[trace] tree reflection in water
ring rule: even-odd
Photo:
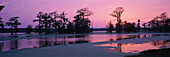
[[[164,48],[168,48],[168,44],[166,43],[170,43],[170,40],[164,40],[166,41],[161,40],[163,41],[155,41],[151,42],[151,44],[157,47]]]
[[[120,36],[117,38],[116,39],[114,38],[109,39],[109,41],[113,41],[122,40],[128,39],[139,38],[149,37],[158,36],[170,36],[170,34],[138,34],[136,35],[128,35],[125,37]]]
[[[74,44],[87,43],[91,42],[87,39],[83,38],[78,38],[72,39],[70,38],[69,40],[69,37],[52,37],[50,38],[44,38],[30,39],[26,39],[12,40],[4,41],[0,41],[0,51],[6,51],[14,49],[18,49],[31,48],[39,48],[49,46],[63,45]],[[75,37],[77,37],[76,35]],[[80,37],[79,35],[78,37]]]
[[[112,52],[118,52],[131,53],[139,53],[139,52],[151,49],[157,49],[166,48],[170,48],[170,40],[161,40],[159,41],[155,41],[147,43],[136,44],[134,43],[112,43],[108,44],[96,45],[94,46],[102,46],[100,47],[105,46],[109,46],[114,48],[110,48],[108,49]]]
[[[26,39],[10,40],[4,41],[0,41],[0,51],[8,51],[13,49],[17,49],[32,48],[39,48],[49,46],[64,45],[75,44],[88,43],[95,42],[110,41],[124,40],[128,39],[139,38],[147,37],[158,36],[170,36],[169,34],[146,34],[148,35],[142,34],[133,34],[129,35],[123,34],[118,35],[114,34],[113,35],[111,34],[109,35],[85,35],[69,36],[57,37],[41,38]],[[111,45],[117,45],[117,47],[121,47],[126,45],[126,43],[118,43],[114,44]],[[112,48],[120,52],[121,50],[122,52],[122,48]],[[167,46],[162,46],[162,48],[165,47]],[[152,44],[155,45],[155,43]]]

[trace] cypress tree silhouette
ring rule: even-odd
[[[48,31],[50,23],[49,20],[50,22],[50,15],[48,13],[44,13],[42,17],[43,20],[42,21],[44,25],[45,29],[45,34],[49,34],[49,31]]]
[[[70,34],[74,33],[74,32],[73,29],[74,31],[74,26],[72,22],[71,24],[70,20],[67,26],[67,33]]]
[[[61,29],[61,33],[64,34],[66,33],[66,28],[65,28],[67,24],[68,20],[68,18],[66,18],[67,13],[64,12],[64,11],[58,16],[61,20],[62,18],[62,27],[59,29]]]
[[[107,26],[107,31],[108,33],[112,33],[112,32],[114,29],[114,27],[112,23],[110,22],[112,21],[110,21]]]
[[[10,30],[11,28],[11,34],[12,36],[14,32],[16,36],[18,28],[18,25],[21,25],[20,21],[19,23],[18,20],[19,17],[13,17],[11,18],[10,18],[9,22],[6,22],[7,27],[8,26],[11,26]]]
[[[0,17],[0,26],[2,30],[4,28],[4,24],[3,23],[5,22],[2,21],[2,17]]]
[[[77,11],[78,14],[75,16],[74,15],[75,21],[74,19],[75,31],[74,29],[75,33],[89,33],[90,31],[90,25],[91,22],[88,17],[87,19],[87,17],[92,15],[94,13],[91,11],[87,9],[89,8],[83,8]]]
[[[2,22],[2,17],[0,15],[0,26],[2,30],[4,27],[3,20]],[[6,6],[0,5],[0,11]]]
[[[131,23],[126,21],[124,21],[123,27],[123,31],[126,33],[136,32],[136,30],[135,23]]]
[[[114,10],[116,11],[113,11],[110,15],[117,18],[117,22],[118,22],[116,25],[116,31],[117,33],[121,33],[122,32],[122,28],[121,21],[122,23],[121,18],[121,16],[124,11],[123,7],[118,7]]]
[[[43,25],[42,24],[42,20],[43,12],[40,11],[37,15],[36,17],[39,19],[34,19],[33,22],[37,22],[38,20],[39,23],[36,27],[37,30],[40,35],[43,31],[42,30]]]
[[[139,33],[140,31],[140,19],[138,19],[137,30]]]
[[[170,32],[169,28],[170,30],[170,18],[167,17],[167,13],[165,12],[162,13],[158,16],[154,17],[154,19],[148,22],[152,28],[151,27],[151,31],[158,32]]]
[[[33,22],[39,21],[37,22],[39,22],[38,27],[39,28],[38,32],[41,33],[43,31],[41,31],[43,26],[44,28],[45,26],[45,34],[49,34],[50,33],[49,29],[50,30],[52,26],[52,24],[55,20],[57,18],[56,14],[57,15],[56,11],[49,13],[38,12],[40,13],[37,14],[37,18],[39,19],[34,19]]]
[[[146,31],[146,24],[148,23],[143,23],[142,25],[144,28],[145,33]]]

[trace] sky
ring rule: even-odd
[[[46,12],[46,13],[56,11],[59,13],[60,13],[63,11],[67,12],[67,16],[71,21],[75,19],[73,18],[76,14],[76,11],[82,8],[88,7],[94,14],[88,18],[92,21],[94,29],[95,28],[105,28],[108,23],[108,22],[112,21],[113,24],[117,23],[116,22],[116,18],[109,15],[111,12],[115,10],[115,8],[119,7],[123,7],[125,10],[122,15],[121,19],[124,21],[133,22],[137,22],[138,19],[142,20],[141,21],[141,23],[147,22],[154,18],[156,16],[164,12],[167,12],[169,16],[170,10],[169,4],[170,6],[170,0],[0,0],[0,4],[7,6],[0,12],[0,16],[3,17],[3,21],[7,22],[10,18],[11,17],[19,16],[21,18],[17,19],[23,24],[18,27],[23,28],[27,27],[27,25],[33,25],[33,27],[39,23],[33,23],[33,19],[36,19],[36,15],[39,11]]]

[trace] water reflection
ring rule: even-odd
[[[64,45],[74,44],[89,43],[95,42],[110,41],[123,40],[127,39],[138,38],[148,37],[157,36],[170,36],[167,34],[146,34],[148,35],[140,34],[142,35],[134,34],[118,34],[120,35],[116,34],[92,34],[90,35],[82,35],[72,36],[56,37],[40,38],[26,39],[10,40],[4,41],[0,41],[0,51],[7,51],[15,49],[33,48],[39,48],[49,46]],[[122,47],[122,44],[124,47],[126,43],[113,43],[110,45],[117,45],[117,47]],[[118,51],[122,51],[122,49],[117,49],[119,48],[115,49]],[[157,44],[157,42],[151,44],[153,44],[153,45]],[[128,44],[130,44],[129,42]],[[165,47],[164,45],[163,47]]]
[[[166,48],[170,48],[170,40],[162,40],[158,41],[155,41],[147,43],[136,44],[134,43],[112,43],[108,44],[96,45],[94,46],[104,46],[102,47],[107,46],[112,47],[114,48],[107,48],[111,51],[109,52],[118,52],[131,53],[139,53],[139,52],[151,49],[157,49]]]
[[[19,38],[30,37],[34,37],[39,36],[37,35],[39,34],[32,35],[20,33],[16,33],[19,35],[11,35],[8,33],[0,33],[0,38]],[[67,36],[67,38],[79,38],[87,36],[88,35],[77,35],[73,36]],[[47,33],[46,36],[49,36]],[[60,37],[64,37],[62,36],[57,36]],[[40,36],[42,36],[42,35],[38,35]],[[55,35],[54,33],[53,35]],[[44,36],[45,35],[43,35],[43,36]],[[66,36],[65,35],[65,37],[66,37]]]
[[[170,34],[138,34],[134,35],[126,35],[126,37],[122,37],[120,36],[117,38],[112,38],[108,40],[110,41],[123,40],[127,39],[138,38],[150,37],[157,36],[170,36]]]
[[[151,44],[157,47],[162,48],[170,48],[170,40],[165,40],[167,41],[157,41],[151,42]]]
[[[63,45],[74,44],[87,43],[91,41],[84,39],[86,38],[74,38],[70,39],[65,37],[52,37],[50,38],[44,38],[30,39],[24,39],[14,40],[4,41],[0,41],[0,51],[6,51],[14,49],[18,49],[31,48],[39,48],[49,46]]]

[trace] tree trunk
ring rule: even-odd
[[[121,33],[122,31],[122,27],[119,22],[116,26],[116,33]]]
[[[45,34],[48,34],[47,27],[47,23],[45,23]]]

